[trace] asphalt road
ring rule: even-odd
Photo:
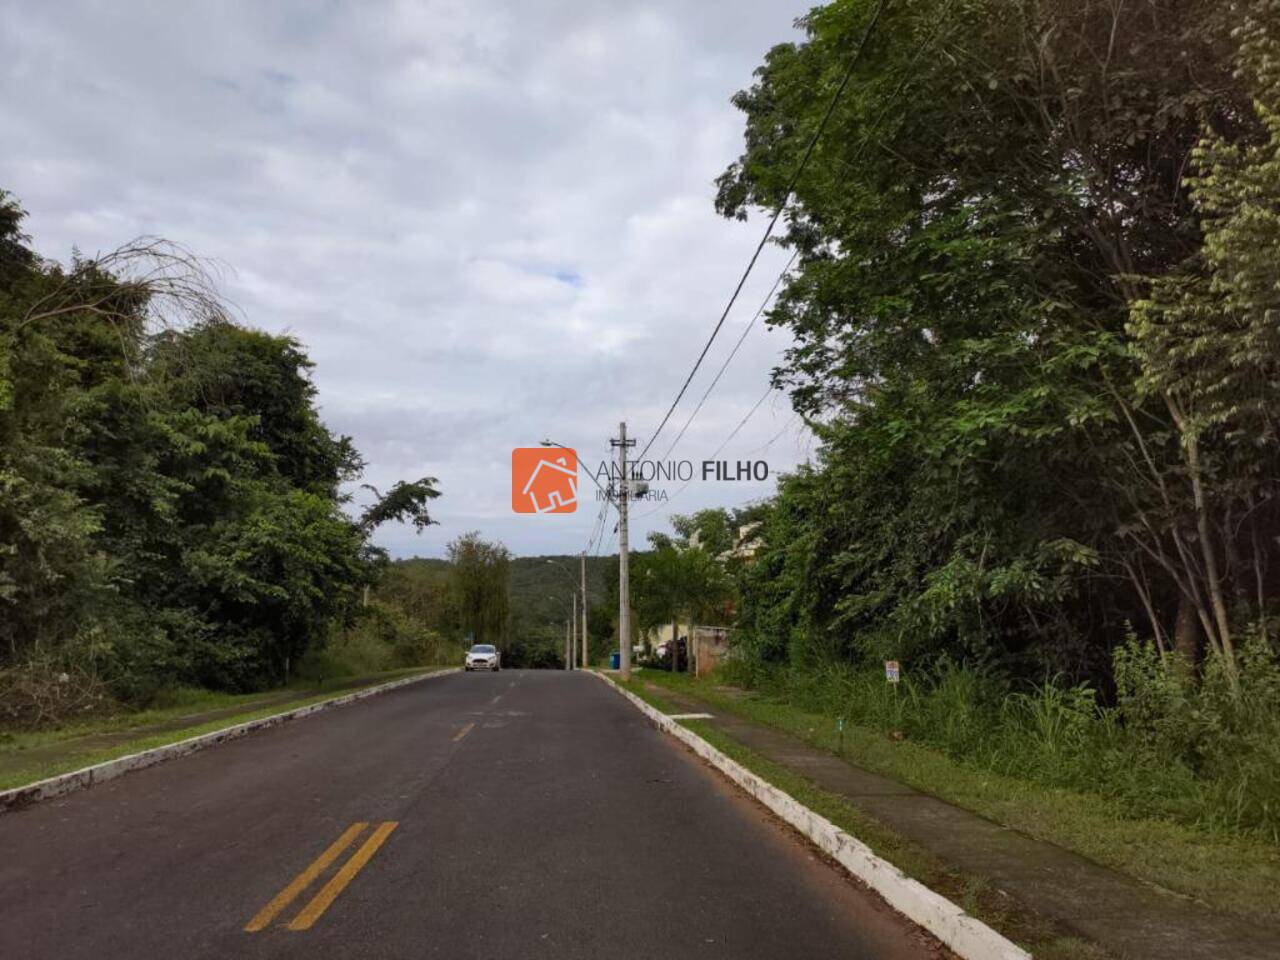
[[[434,679],[142,771],[80,793],[0,816],[0,957],[153,960],[173,958],[664,958],[920,958],[936,956],[928,938],[826,863],[598,680],[578,673],[505,671]]]

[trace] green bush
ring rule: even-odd
[[[1131,639],[1114,653],[1115,702],[1107,705],[1089,685],[1065,685],[1055,678],[1020,688],[990,673],[944,660],[931,669],[908,671],[898,686],[887,684],[881,671],[838,663],[792,670],[733,657],[723,670],[728,678],[806,710],[897,735],[931,746],[966,764],[1039,783],[1090,792],[1116,799],[1134,816],[1163,817],[1208,828],[1280,840],[1280,656],[1258,632],[1244,647],[1238,688],[1232,686],[1220,663],[1211,659],[1198,670],[1172,656],[1162,658],[1151,645]]]
[[[336,633],[322,646],[308,652],[299,665],[298,676],[311,681],[321,682],[338,677],[371,674],[393,669],[438,664],[452,664],[460,659],[462,652],[458,644],[451,643],[435,631],[421,626],[397,607],[375,602],[359,609],[354,620],[346,629]]]

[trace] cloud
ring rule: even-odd
[[[571,516],[515,516],[509,510],[509,451],[548,436],[577,448],[587,464],[608,456],[619,420],[645,443],[688,372],[763,227],[722,220],[713,213],[714,177],[740,152],[742,122],[729,102],[773,44],[798,38],[791,21],[807,10],[806,2],[517,2],[225,3],[175,9],[162,1],[0,6],[0,119],[7,133],[0,183],[23,201],[39,252],[55,258],[111,248],[139,234],[161,234],[228,265],[225,292],[253,325],[298,336],[314,359],[322,413],[333,429],[352,435],[369,463],[366,479],[382,488],[401,478],[429,474],[440,478],[439,525],[420,538],[407,528],[386,528],[378,536],[394,554],[439,554],[450,537],[474,527],[524,553],[578,551],[596,519],[590,504]],[[673,456],[709,457],[759,398],[788,338],[760,323]],[[782,398],[772,398],[741,431],[721,457],[765,456],[776,474],[806,457],[808,445]],[[664,451],[786,260],[770,249],[655,453]],[[672,511],[743,502],[773,489],[768,483],[691,483],[669,506],[638,508],[637,543]]]

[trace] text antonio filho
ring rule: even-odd
[[[701,480],[729,482],[750,481],[761,482],[767,480],[770,472],[768,462],[761,460],[748,461],[702,460],[698,466],[692,460],[661,461],[643,460],[628,464],[629,480],[650,482],[667,480],[690,481],[700,468]],[[602,460],[595,474],[598,481],[614,482],[620,479],[617,462]]]

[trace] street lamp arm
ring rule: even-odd
[[[565,574],[569,578],[571,583],[577,588],[577,579],[567,570],[559,564],[556,560],[546,558],[544,562],[554,567]]]
[[[592,481],[609,502],[616,507],[616,502],[611,492],[600,484],[595,475],[588,471],[588,475]],[[549,439],[543,439],[539,445],[550,447],[556,447],[564,449],[573,449]]]

